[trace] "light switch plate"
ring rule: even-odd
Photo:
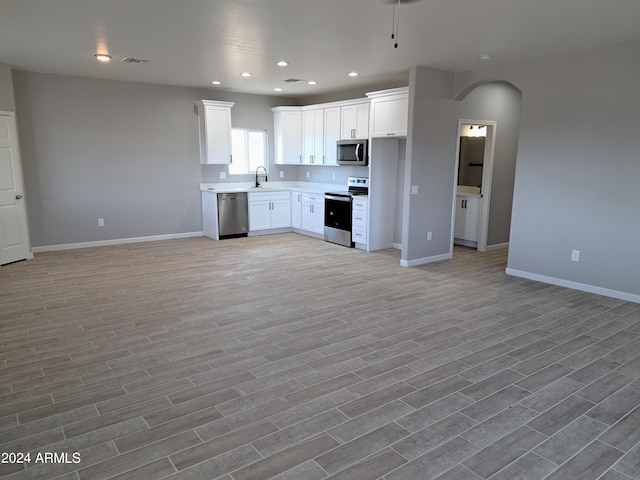
[[[219,178],[222,179],[226,179],[226,172],[222,171],[219,174]]]
[[[417,185],[412,185],[411,188],[411,194],[413,195],[417,195],[419,191],[419,186]]]

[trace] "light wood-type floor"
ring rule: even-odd
[[[33,260],[0,267],[0,438],[5,460],[16,460],[5,453],[31,453],[31,464],[1,463],[0,474],[9,479],[162,479],[283,480],[360,479],[364,480],[595,479],[617,480],[640,477],[640,305],[505,276],[506,251],[483,253],[457,247],[453,260],[414,268],[400,267],[398,250],[367,253],[292,234],[219,241],[197,238],[37,254]]]

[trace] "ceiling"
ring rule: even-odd
[[[295,97],[312,96],[338,90],[386,84],[407,84],[409,68],[414,65],[457,71],[554,55],[640,38],[640,0],[424,0],[400,3],[397,48],[391,38],[394,6],[386,0],[0,0],[0,61],[22,70]],[[93,57],[96,52],[108,53],[113,57],[109,63],[100,63]],[[148,60],[147,64],[128,64],[120,61],[126,57]],[[276,67],[276,62],[283,59],[290,63],[287,67]],[[306,80],[297,84],[283,82],[291,78]],[[482,54],[493,55],[489,61],[479,60]],[[248,79],[239,75],[244,71],[253,73]],[[360,74],[356,77],[347,77],[352,70]],[[211,85],[214,79],[222,83],[218,86]]]

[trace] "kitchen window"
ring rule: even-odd
[[[243,174],[254,173],[259,166],[263,166],[267,167],[267,134],[266,130],[252,129],[232,128],[231,132],[232,138],[232,155],[233,161],[229,166],[229,174]]]

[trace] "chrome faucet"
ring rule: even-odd
[[[265,167],[264,166],[260,166],[256,168],[255,182],[255,186],[256,188],[260,186],[258,170],[262,168],[264,171],[264,180],[265,182],[268,181],[267,175],[267,171]]]

